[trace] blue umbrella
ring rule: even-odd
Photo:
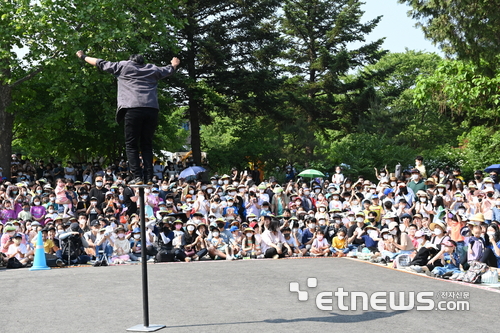
[[[495,164],[491,165],[484,170],[485,172],[489,173],[493,171],[498,172],[496,173],[500,173],[500,164]]]
[[[207,171],[203,168],[198,166],[194,166],[184,169],[179,175],[179,179],[184,179],[191,176],[194,176],[202,172]]]

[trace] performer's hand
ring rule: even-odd
[[[79,58],[81,58],[81,56],[85,53],[81,50],[80,50],[76,52],[76,56]]]
[[[180,60],[176,57],[173,57],[171,61],[171,65],[175,68],[176,67],[180,64]]]

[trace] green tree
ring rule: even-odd
[[[175,33],[179,45],[182,71],[174,79],[180,89],[174,92],[178,101],[187,107],[186,114],[190,127],[190,137],[193,160],[197,165],[201,165],[201,141],[200,134],[201,126],[210,124],[218,116],[228,116],[234,118],[251,114],[262,114],[271,109],[273,102],[271,91],[276,84],[273,60],[279,48],[279,37],[270,19],[280,2],[275,0],[240,1],[187,0],[172,13],[180,20],[185,20],[185,26]],[[164,59],[171,51],[161,47],[154,55],[158,59]]]
[[[29,98],[30,91],[25,92],[23,83],[30,80],[49,67],[53,69],[52,85],[46,94],[63,108],[59,110],[69,109],[67,101],[84,94],[86,80],[74,80],[81,66],[74,55],[76,50],[84,49],[100,57],[122,56],[128,52],[138,53],[162,45],[173,45],[174,40],[169,27],[179,27],[182,22],[176,19],[170,14],[177,5],[176,1],[144,1],[140,2],[129,0],[96,0],[92,1],[78,0],[42,0],[38,1],[20,0],[5,0],[0,7],[0,32],[2,36],[0,43],[0,132],[0,163],[6,175],[10,176],[10,158],[14,126],[16,117],[21,117],[19,107],[25,103],[17,98]],[[83,108],[79,108],[70,118],[74,119],[80,116]],[[15,52],[16,48],[21,51]]]
[[[307,133],[313,135],[316,130],[333,129],[348,132],[354,131],[361,117],[367,110],[374,92],[370,85],[372,77],[360,76],[352,80],[347,79],[348,73],[365,65],[375,63],[386,53],[381,50],[382,39],[354,48],[354,42],[364,43],[366,35],[374,29],[381,17],[377,17],[366,23],[360,23],[363,12],[360,8],[362,2],[354,0],[340,0],[336,1],[318,0],[286,0],[284,4],[281,20],[282,31],[289,45],[283,56],[285,60],[284,66],[290,77],[285,87],[290,100],[283,105],[287,111],[289,121],[305,120]],[[312,161],[314,154],[314,138],[308,138],[302,148],[305,153],[306,161]]]
[[[498,61],[498,54],[500,54],[500,3],[496,1],[456,0],[451,1],[437,0],[399,0],[400,3],[406,3],[412,8],[409,12],[412,18],[418,20],[417,25],[421,27],[426,37],[438,44],[447,55],[457,55],[462,59],[472,60],[478,63],[482,59],[488,60],[494,69]]]

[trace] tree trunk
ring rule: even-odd
[[[3,169],[2,173],[3,177],[10,179],[11,175],[11,166],[12,142],[13,134],[14,114],[7,111],[7,109],[10,105],[12,96],[11,94],[12,88],[4,82],[0,82],[0,166]],[[9,78],[11,73],[9,69],[5,69],[1,71],[3,77]]]
[[[201,144],[200,135],[199,112],[199,106],[196,100],[191,100],[189,107],[190,122],[191,132],[191,142],[192,156],[195,164],[201,167]]]
[[[198,92],[196,90],[197,73],[195,55],[196,41],[194,37],[197,23],[194,21],[194,14],[188,16],[187,39],[187,45],[189,45],[187,53],[187,66],[188,74],[191,84],[188,88],[187,95],[189,100],[188,105],[191,135],[191,147],[193,160],[196,165],[201,166],[201,152],[200,129],[200,123],[199,119],[200,107]],[[192,2],[188,2],[188,7],[193,8],[194,4]]]

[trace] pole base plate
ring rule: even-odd
[[[147,327],[142,324],[140,324],[126,329],[127,331],[140,332],[153,332],[161,329],[166,327],[166,325],[157,325],[153,324],[148,326]]]

